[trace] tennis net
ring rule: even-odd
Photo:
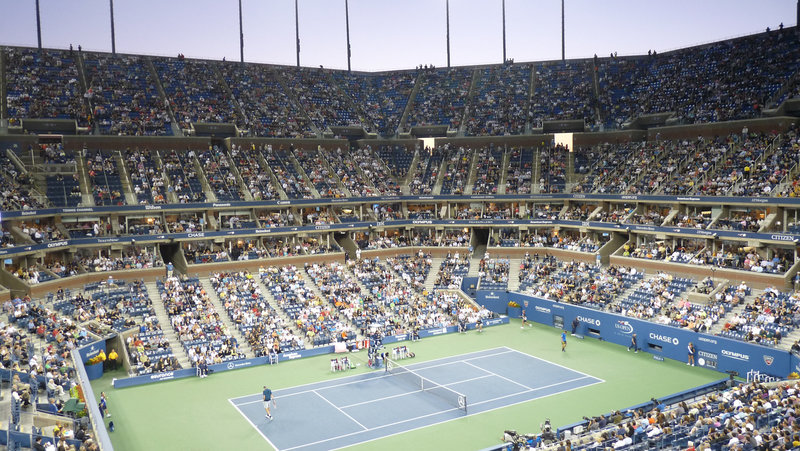
[[[467,400],[466,396],[449,388],[434,382],[405,367],[390,359],[386,359],[386,372],[394,377],[398,380],[418,388],[424,392],[436,395],[445,400],[453,406],[467,413]]]

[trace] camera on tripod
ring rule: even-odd
[[[551,422],[549,418],[546,418],[544,423],[540,424],[541,436],[542,439],[545,443],[557,440],[556,439],[556,435],[554,431],[553,433]]]
[[[519,434],[514,430],[504,430],[503,442],[510,444],[513,451],[519,451],[529,449],[537,446],[537,439],[535,434]]]

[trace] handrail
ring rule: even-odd
[[[104,422],[103,417],[95,400],[95,396],[78,349],[71,350],[71,357],[73,361],[73,365],[76,370],[76,377],[82,388],[86,402],[86,407],[89,412],[89,418],[96,436],[97,442],[102,451],[112,451],[113,447]]]

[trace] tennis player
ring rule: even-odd
[[[562,352],[566,352],[565,351],[567,344],[566,334],[566,330],[563,330],[561,336],[561,342]]]
[[[263,403],[266,413],[266,418],[271,421],[273,418],[271,414],[270,407],[270,402],[273,408],[276,407],[275,400],[271,390],[264,385],[262,395],[263,393]]]

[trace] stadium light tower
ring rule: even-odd
[[[447,59],[447,67],[450,68],[450,35],[449,12],[449,0],[446,0],[446,37]]]
[[[299,27],[298,4],[298,0],[295,0],[295,12],[296,34],[296,52],[297,64],[296,62],[297,67],[300,67],[300,48]]]
[[[506,31],[505,0],[502,0],[502,31],[503,53],[503,63],[505,63],[507,59],[506,54]]]
[[[110,11],[111,33],[111,42],[112,54],[116,54],[115,45],[115,28],[114,11],[114,7],[113,0],[109,0]]]
[[[38,49],[40,50],[42,49],[41,26],[40,13],[40,9],[39,0],[35,0],[37,32],[38,45]]]
[[[564,0],[561,0],[561,8],[562,42],[562,62],[565,61],[565,18],[564,20],[565,15],[565,11]]]
[[[242,9],[242,0],[239,0],[238,3],[239,20],[240,36],[240,62],[243,63],[244,61],[244,37],[243,32]]]
[[[346,23],[347,57],[347,62],[348,72],[352,71],[351,70],[351,47],[350,43],[349,22],[349,9],[348,0],[345,0],[345,13]]]

